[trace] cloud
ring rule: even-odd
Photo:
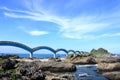
[[[32,30],[34,31],[28,31],[29,34],[33,36],[39,36],[48,34],[48,32],[44,31]]]
[[[35,30],[28,30],[24,27],[22,26],[20,26],[17,28],[28,34],[32,36],[40,36],[49,34],[49,32],[47,31]]]
[[[31,19],[35,21],[45,21],[54,23],[58,25],[59,29],[59,33],[63,36],[67,38],[77,39],[90,38],[98,38],[95,34],[93,35],[92,33],[96,33],[108,29],[108,27],[113,27],[110,25],[115,24],[120,20],[120,15],[118,14],[120,11],[118,9],[115,11],[109,14],[100,13],[92,14],[94,15],[90,14],[86,14],[82,15],[84,14],[74,17],[67,17],[63,15],[64,16],[59,16],[56,14],[54,14],[54,11],[50,11],[50,12],[44,9],[42,9],[42,6],[39,6],[38,3],[29,3],[31,2],[27,3],[28,10],[16,10],[10,9],[6,7],[1,7],[1,9],[5,10],[4,13],[4,15],[12,18],[18,18]],[[33,30],[31,31],[25,31],[31,35],[42,35],[47,34],[49,33],[45,31]],[[101,37],[113,37],[116,35],[114,34],[115,35],[109,34],[102,34],[98,36]],[[31,11],[31,6],[29,5],[32,5],[32,9]],[[117,37],[120,34],[116,34]],[[116,19],[117,17],[117,21]]]
[[[107,32],[106,34],[102,34],[101,37],[119,37],[120,35],[120,33],[111,33],[113,34],[109,33],[109,35]]]

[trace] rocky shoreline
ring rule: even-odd
[[[75,80],[75,78],[72,72],[76,71],[76,64],[96,64],[99,71],[98,73],[104,76],[109,80],[120,80],[119,73],[120,75],[120,58],[113,58],[111,57],[107,58],[97,57],[92,55],[86,54],[75,54],[77,55],[72,54],[70,55],[68,55],[66,59],[24,59],[26,58],[21,59],[17,57],[1,58],[1,59],[5,60],[2,62],[1,60],[0,65],[0,79],[5,80]]]
[[[98,57],[94,56],[87,54],[89,55],[83,55],[79,54],[81,55],[77,54],[79,55],[69,55],[66,60],[67,61],[74,64],[96,64],[96,65],[99,70],[99,74],[103,75],[104,76],[109,80],[120,80],[119,73],[120,75],[120,58],[115,58],[111,57],[105,58],[98,56],[100,57],[96,56]],[[110,56],[109,54],[108,56]]]

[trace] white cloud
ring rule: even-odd
[[[19,29],[28,34],[32,36],[37,36],[46,35],[50,33],[47,31],[35,30],[29,30],[22,26],[18,26],[18,30]]]
[[[26,32],[33,36],[39,36],[48,34],[48,32],[44,31],[32,30],[34,31],[30,31]]]
[[[38,3],[33,2],[35,3],[31,4],[33,3],[27,3],[27,7],[30,9],[24,11],[22,10],[13,10],[5,7],[1,8],[3,7],[0,8],[5,10],[4,15],[9,17],[16,18],[25,18],[34,20],[39,21],[45,21],[52,22],[59,25],[59,29],[60,29],[59,31],[62,36],[69,38],[75,39],[90,38],[94,38],[97,36],[95,35],[89,34],[92,32],[96,32],[101,31],[107,28],[109,27],[107,26],[111,27],[109,26],[113,24],[117,21],[111,20],[111,17],[119,17],[120,15],[115,15],[117,12],[109,14],[106,14],[102,15],[104,14],[88,15],[90,14],[86,15],[82,15],[75,17],[71,18],[58,16],[52,13],[52,14],[47,11],[46,9],[46,11],[39,6]],[[31,35],[41,35],[48,34],[48,32],[44,31],[32,30],[34,31],[25,31]],[[101,35],[103,34],[99,35],[99,36],[106,37],[111,37],[109,36],[114,37],[108,34]],[[32,10],[29,8],[31,8],[30,5],[32,5]],[[117,36],[120,34],[116,34]],[[119,19],[118,20],[119,22]]]
[[[102,34],[101,37],[116,37],[120,36],[120,33],[111,33],[113,34],[109,33],[109,35],[107,32],[106,34]]]

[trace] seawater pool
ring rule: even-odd
[[[108,79],[101,75],[96,72],[98,72],[98,68],[97,70],[96,65],[76,65],[77,70],[74,72],[75,80],[108,80]]]

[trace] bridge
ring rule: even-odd
[[[66,53],[68,56],[68,53],[73,52],[74,54],[79,53],[83,53],[83,52],[71,50],[67,50],[62,48],[54,50],[53,48],[46,46],[39,46],[34,48],[30,48],[30,47],[24,44],[18,42],[8,41],[0,41],[0,46],[12,46],[20,48],[25,50],[29,52],[30,54],[30,58],[33,58],[33,53],[38,50],[45,49],[50,51],[55,55],[52,57],[56,58],[56,56],[57,52],[62,51]]]
[[[32,49],[33,51],[34,52],[38,50],[45,49],[49,50],[50,51],[54,54],[54,58],[56,58],[56,52],[53,48],[46,46],[39,46],[37,47],[36,47]]]

